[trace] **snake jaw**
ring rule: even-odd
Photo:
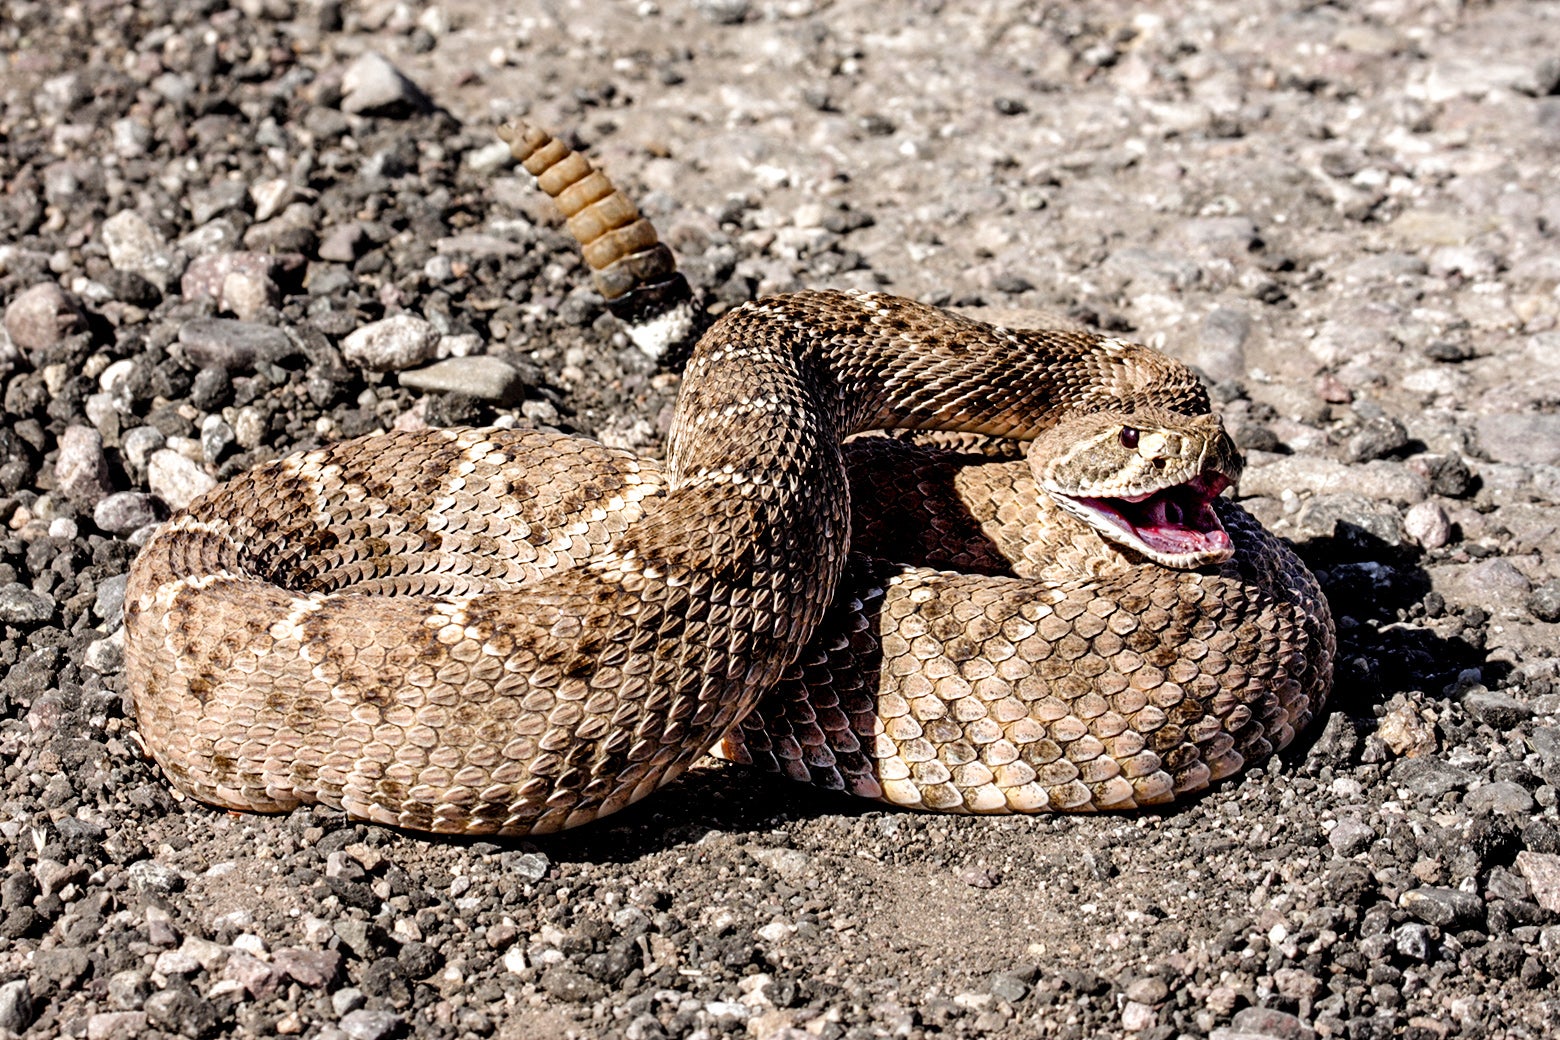
[[[1223,562],[1234,554],[1234,545],[1213,507],[1213,501],[1231,482],[1226,475],[1210,470],[1191,480],[1138,495],[1118,497],[1096,497],[1072,495],[1048,489],[1062,506],[1088,523],[1103,537],[1132,549],[1167,568],[1190,569]]]

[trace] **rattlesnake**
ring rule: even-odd
[[[1218,492],[1238,478],[1241,460],[1189,369],[1143,346],[1082,332],[1010,330],[881,293],[806,292],[757,300],[726,313],[700,338],[687,364],[663,463],[559,433],[533,430],[421,430],[346,441],[262,465],[198,499],[151,537],[131,569],[126,602],[127,681],[144,742],[176,787],[215,805],[265,811],[322,801],[365,819],[431,831],[542,833],[597,819],[663,786],[708,750],[891,802],[954,811],[1120,808],[1166,802],[1285,744],[1319,707],[1330,681],[1334,639],[1325,602],[1299,559]],[[552,195],[574,192],[570,222],[607,294],[639,328],[686,334],[698,320],[663,246],[605,178],[546,135],[516,127],[505,136]],[[935,430],[1029,442],[1027,461],[948,452],[860,432]]]

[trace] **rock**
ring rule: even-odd
[[[270,964],[248,953],[233,952],[222,969],[222,978],[238,983],[244,990],[256,999],[265,999],[275,994],[280,982],[277,970]]]
[[[17,625],[40,625],[52,620],[58,605],[52,596],[36,592],[16,582],[0,584],[0,622]]]
[[[1521,817],[1533,812],[1536,804],[1532,794],[1520,784],[1506,780],[1500,780],[1473,788],[1465,795],[1464,804],[1474,812],[1492,812]]]
[[[388,60],[378,53],[370,51],[362,54],[349,65],[342,77],[342,111],[352,114],[403,118],[418,112],[430,111],[433,107],[429,98]]]
[[[145,475],[151,455],[164,446],[166,442],[166,435],[154,426],[147,425],[132,428],[121,435],[120,449],[122,458],[133,475]]]
[[[751,12],[751,0],[695,0],[694,6],[705,19],[716,25],[733,25],[740,24],[748,18]]]
[[[210,414],[204,419],[201,426],[199,438],[203,459],[210,464],[217,464],[226,452],[234,445],[236,438],[233,428],[219,414]]]
[[[284,948],[275,951],[271,960],[277,969],[301,985],[314,989],[322,989],[330,984],[339,974],[342,963],[342,955],[334,950],[316,951],[298,948]]]
[[[349,334],[340,345],[345,359],[371,371],[387,372],[411,368],[437,358],[441,338],[437,329],[427,320],[411,314],[399,314],[362,327]]]
[[[1346,818],[1339,821],[1328,837],[1329,845],[1338,856],[1346,858],[1356,855],[1367,850],[1376,839],[1376,832],[1365,823],[1351,818]]]
[[[1484,921],[1484,903],[1477,895],[1448,887],[1429,886],[1404,891],[1398,902],[1401,907],[1423,922],[1447,929],[1473,926]]]
[[[521,372],[501,358],[484,355],[457,357],[437,362],[424,368],[403,371],[398,375],[399,382],[406,387],[433,392],[462,394],[503,405],[511,405],[518,401],[526,389],[526,382]]]
[[[1473,685],[1463,692],[1461,701],[1465,709],[1478,720],[1500,731],[1508,731],[1514,729],[1523,721],[1532,716],[1532,709],[1506,691],[1492,691],[1481,685]]]
[[[1309,492],[1316,495],[1350,493],[1375,501],[1387,501],[1408,505],[1423,501],[1429,492],[1428,481],[1398,461],[1378,460],[1351,465],[1334,460],[1295,455],[1273,457],[1257,465],[1248,467],[1242,476],[1239,487],[1239,497],[1265,496],[1282,499],[1284,491]]]
[[[176,250],[172,249],[144,218],[134,211],[124,210],[105,220],[100,231],[110,262],[115,269],[136,274],[150,282],[161,293],[166,293],[182,272],[183,256]]]
[[[550,867],[549,858],[542,852],[517,852],[504,853],[500,859],[501,867],[507,873],[524,881],[537,881],[545,877]]]
[[[391,1012],[360,1009],[351,1012],[341,1018],[339,1024],[341,1029],[350,1040],[382,1040],[397,1035],[401,1030],[404,1023],[401,1017]]]
[[[1526,601],[1526,606],[1530,614],[1539,620],[1549,623],[1560,622],[1560,579],[1550,579],[1533,590]]]
[[[562,1001],[585,1004],[597,1002],[606,995],[605,986],[584,974],[562,963],[546,969],[541,980],[542,988],[550,995]]]
[[[1198,347],[1189,360],[1215,381],[1232,381],[1242,379],[1247,373],[1244,346],[1250,335],[1252,320],[1246,312],[1232,308],[1220,306],[1212,310],[1204,320],[1198,334]]]
[[[94,603],[94,612],[110,630],[118,625],[122,615],[128,578],[128,574],[122,574],[102,580],[97,587]]]
[[[1210,1040],[1315,1040],[1316,1034],[1295,1015],[1269,1008],[1255,1007],[1245,1007],[1235,1014],[1230,1026],[1213,1029],[1209,1034]]]
[[[0,986],[0,1029],[12,1034],[18,1035],[26,1031],[33,1021],[33,1000],[27,979],[22,978],[9,981]]]
[[[1394,754],[1407,758],[1415,758],[1433,751],[1437,745],[1434,729],[1410,704],[1398,704],[1383,715],[1378,726],[1377,735]]]
[[[188,358],[202,368],[219,368],[231,373],[252,372],[258,363],[277,360],[294,352],[293,343],[282,329],[262,324],[222,318],[197,318],[186,322],[180,327],[179,340]]]
[[[1345,443],[1344,454],[1346,461],[1355,463],[1384,458],[1401,452],[1409,443],[1408,432],[1403,423],[1393,417],[1377,416],[1366,421]]]
[[[1523,850],[1517,853],[1514,864],[1517,872],[1526,879],[1534,901],[1552,913],[1560,914],[1560,855]]]
[[[108,460],[104,453],[102,435],[94,428],[78,425],[70,425],[61,433],[55,467],[55,479],[58,490],[73,502],[90,509],[112,491]]]
[[[1532,586],[1525,574],[1509,561],[1500,557],[1493,557],[1470,564],[1436,567],[1437,577],[1436,586],[1448,602],[1464,606],[1476,606],[1498,613],[1515,613],[1519,604],[1524,604]]]
[[[1392,931],[1393,944],[1398,953],[1411,961],[1426,962],[1431,958],[1433,946],[1429,929],[1423,924],[1416,922],[1407,922]]]
[[[181,279],[181,289],[184,296],[192,300],[210,299],[219,307],[238,313],[241,306],[250,318],[260,309],[279,305],[282,294],[280,280],[303,265],[304,259],[300,254],[265,254],[243,251],[225,251],[198,257],[190,262]]]
[[[88,329],[87,318],[78,301],[54,282],[44,282],[30,287],[17,294],[5,309],[3,321],[5,329],[15,346],[27,354],[53,347],[65,339]]]
[[[1436,502],[1427,500],[1411,506],[1402,520],[1405,534],[1424,549],[1431,550],[1443,547],[1450,542],[1452,530],[1450,520],[1445,510]]]
[[[185,982],[173,982],[165,989],[148,998],[144,1007],[148,1022],[157,1028],[196,1040],[214,1034],[218,1025],[218,1016],[215,1006],[200,997]]]
[[[1391,769],[1391,779],[1394,784],[1407,790],[1419,798],[1434,802],[1449,791],[1467,787],[1474,779],[1472,774],[1451,765],[1440,759],[1428,757],[1401,760]]]
[[[346,263],[351,263],[370,250],[374,243],[361,224],[356,221],[331,227],[325,234],[318,248],[318,254],[321,259]]]
[[[91,1015],[87,1021],[87,1040],[132,1040],[145,1034],[147,1026],[147,1016],[145,1012],[134,1010],[129,1011],[101,1012]]]
[[[366,1003],[366,997],[357,987],[346,987],[331,993],[331,1003],[332,1009],[338,1018],[343,1018],[347,1015],[363,1007]]]
[[[153,894],[166,894],[179,891],[184,883],[182,875],[176,870],[155,860],[143,859],[130,864],[126,871],[131,887],[138,892]],[[149,907],[147,913],[149,931],[151,927],[152,910],[156,909],[161,915],[166,913],[159,908]]]
[[[1560,413],[1534,413],[1499,413],[1479,416],[1474,420],[1478,441],[1485,455],[1493,461],[1518,465],[1560,465]]]
[[[174,510],[181,510],[197,497],[215,486],[217,481],[198,464],[178,452],[167,447],[153,453],[147,465],[147,481],[152,493]]]

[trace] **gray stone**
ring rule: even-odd
[[[1493,461],[1519,465],[1560,465],[1560,413],[1498,413],[1476,417],[1475,424],[1478,442],[1485,455]]]
[[[1428,928],[1423,924],[1416,922],[1406,922],[1394,930],[1392,934],[1395,948],[1399,954],[1412,961],[1425,962],[1429,960],[1434,950]]]
[[[331,994],[332,1010],[339,1019],[363,1007],[366,1003],[366,999],[362,991],[354,987],[345,987]]]
[[[94,610],[97,616],[110,629],[117,627],[121,619],[129,574],[121,574],[103,580],[98,583],[95,595]]]
[[[1550,623],[1560,621],[1560,579],[1550,579],[1533,590],[1526,603],[1529,613],[1539,620]]]
[[[259,362],[272,361],[292,353],[294,349],[292,342],[282,329],[262,324],[222,318],[198,318],[185,322],[180,328],[179,339],[187,357],[202,368],[220,368],[232,373],[251,372]]]
[[[1484,903],[1476,894],[1441,886],[1427,886],[1405,891],[1399,899],[1399,905],[1422,922],[1444,928],[1470,927],[1484,919]]]
[[[134,475],[141,476],[145,474],[151,455],[164,446],[166,442],[166,435],[155,426],[146,425],[133,428],[123,433],[120,441],[121,457]]]
[[[1346,440],[1344,454],[1346,461],[1355,463],[1384,458],[1401,452],[1409,444],[1409,435],[1403,423],[1389,416],[1378,416],[1368,420]]]
[[[146,859],[133,862],[126,870],[126,874],[132,888],[141,893],[158,894],[167,894],[181,890],[184,883],[182,875],[176,870],[155,860]],[[152,908],[148,908],[148,918],[150,922]]]
[[[431,392],[458,393],[504,405],[514,404],[526,390],[525,379],[516,368],[500,358],[484,355],[444,359],[427,367],[400,372],[398,379],[403,386]]]
[[[1473,812],[1492,812],[1521,817],[1533,812],[1536,806],[1533,796],[1526,788],[1512,781],[1495,781],[1472,789],[1465,795],[1464,804]]]
[[[733,25],[740,24],[748,18],[751,12],[751,0],[695,0],[695,7],[706,20],[717,25]]]
[[[1478,720],[1498,730],[1505,731],[1513,729],[1532,715],[1532,709],[1506,691],[1492,691],[1481,685],[1475,685],[1468,688],[1460,697],[1464,708]]]
[[[199,438],[203,457],[207,463],[216,464],[235,443],[236,437],[233,428],[219,415],[213,414],[207,416],[202,422]]]
[[[1376,832],[1368,825],[1356,819],[1347,818],[1340,820],[1328,836],[1329,845],[1338,856],[1346,858],[1366,851],[1377,838]]]
[[[1246,469],[1239,484],[1240,497],[1260,496],[1282,498],[1285,491],[1331,494],[1353,493],[1375,501],[1387,501],[1409,506],[1425,499],[1429,489],[1427,480],[1398,461],[1378,460],[1352,465],[1335,460],[1296,455],[1275,457]]]
[[[87,1040],[132,1040],[145,1034],[148,1026],[146,1013],[138,1010],[101,1012],[91,1015],[87,1021]]]
[[[15,346],[27,354],[54,346],[69,337],[87,329],[87,319],[78,301],[54,282],[43,282],[30,287],[17,294],[5,309],[3,321],[5,329]]]
[[[281,300],[281,290],[278,280],[287,270],[302,265],[303,256],[295,254],[266,254],[244,251],[227,251],[198,257],[190,262],[181,279],[181,289],[184,296],[192,300],[210,299],[216,302],[217,306],[237,312],[239,305],[252,314],[257,308],[257,300],[267,306],[276,306]]]
[[[1416,758],[1399,760],[1392,768],[1391,779],[1394,784],[1404,788],[1417,797],[1431,801],[1437,800],[1447,792],[1465,787],[1475,779],[1472,774],[1433,757],[1421,756]]]
[[[1392,505],[1378,504],[1358,494],[1344,493],[1318,495],[1306,503],[1297,517],[1297,524],[1303,529],[1324,537],[1337,536],[1339,524],[1346,524],[1363,531],[1390,546],[1400,545],[1405,534],[1401,517]]]
[[[1295,1015],[1269,1008],[1255,1007],[1245,1007],[1235,1014],[1230,1026],[1213,1029],[1209,1034],[1210,1040],[1314,1040],[1316,1034]]]
[[[58,605],[52,596],[36,592],[16,582],[0,585],[0,622],[18,625],[34,625],[46,623],[54,617]]]
[[[91,508],[112,491],[108,461],[104,453],[102,435],[94,428],[72,424],[61,433],[55,465],[55,477],[58,490],[70,500],[84,507]]]
[[[147,480],[152,493],[174,510],[182,509],[197,497],[215,486],[217,481],[198,464],[172,449],[164,448],[153,453],[147,465]]]
[[[144,218],[134,211],[124,210],[105,220],[99,230],[111,264],[116,270],[137,273],[165,293],[174,284],[182,272],[183,256],[179,251],[172,249]]]
[[[341,349],[345,359],[368,370],[382,372],[403,370],[431,361],[439,356],[440,333],[429,321],[415,315],[400,314],[360,327],[342,340]]]
[[[321,259],[326,260],[349,263],[357,259],[372,248],[373,242],[361,224],[356,222],[350,222],[332,227],[325,234],[319,245],[318,254]]]
[[[399,1033],[403,1025],[402,1017],[391,1012],[360,1009],[349,1013],[342,1018],[339,1023],[341,1029],[352,1040],[383,1040]]]
[[[1249,315],[1240,309],[1219,306],[1208,314],[1199,331],[1199,346],[1190,360],[1215,381],[1237,381],[1246,375],[1245,344],[1250,335],[1252,323]]]
[[[27,980],[23,978],[13,980],[0,985],[0,1030],[5,1030],[12,1034],[22,1034],[31,1025],[33,1018],[33,1001]]]
[[[511,852],[502,854],[500,860],[501,868],[506,872],[527,881],[537,881],[544,877],[550,868],[550,861],[545,854],[538,852]]]
[[[999,973],[991,977],[988,981],[987,987],[989,992],[1000,1000],[1010,1003],[1016,1003],[1024,997],[1028,990],[1027,984],[1020,978],[1014,975],[1006,973]]]
[[[433,108],[431,101],[415,84],[382,55],[371,51],[358,56],[343,73],[341,109],[346,113],[401,118]]]

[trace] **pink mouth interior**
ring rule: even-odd
[[[1226,555],[1233,551],[1233,543],[1213,509],[1213,500],[1231,482],[1221,474],[1208,472],[1191,481],[1145,495],[1126,498],[1099,498],[1079,497],[1074,500],[1101,516],[1149,549],[1165,555],[1206,554]]]

